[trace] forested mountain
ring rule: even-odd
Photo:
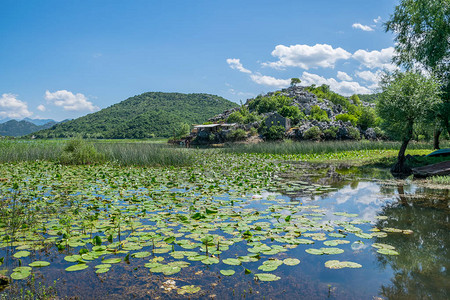
[[[370,103],[376,103],[380,94],[381,93],[377,93],[373,94],[358,94],[359,99],[362,101]]]
[[[20,136],[30,134],[37,131],[49,128],[56,124],[56,122],[52,120],[48,120],[48,122],[41,125],[37,125],[31,122],[23,120],[22,121],[12,120],[8,121],[0,124],[0,136]]]
[[[207,94],[192,94],[150,92],[131,97],[117,104],[88,115],[56,125],[52,128],[35,133],[35,137],[42,138],[67,137],[78,136],[93,138],[129,138],[170,137],[183,124],[189,125],[203,123],[209,118],[225,110],[238,106],[237,104],[218,96]]]

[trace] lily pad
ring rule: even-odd
[[[15,280],[19,280],[24,279],[31,275],[31,272],[13,272],[10,276],[11,278]]]
[[[123,260],[120,258],[109,258],[111,259],[106,259],[102,261],[102,263],[107,264],[114,264],[119,263]]]
[[[377,251],[378,253],[388,255],[398,255],[400,254],[396,251],[391,249],[383,248],[379,248]]]
[[[72,271],[76,271],[83,270],[89,267],[88,266],[87,264],[77,264],[66,268],[65,270],[70,272]]]
[[[50,264],[49,262],[45,261],[35,261],[31,263],[30,262],[29,266],[34,267],[42,267],[49,266]]]
[[[235,274],[235,271],[233,270],[220,270],[220,273],[225,276],[231,276]]]
[[[330,260],[326,262],[325,263],[325,267],[330,268],[328,269],[333,269],[352,268],[360,268],[363,266],[359,264],[354,262],[346,261]]]
[[[24,251],[19,251],[14,254],[13,256],[16,258],[28,257],[31,253],[28,251],[22,250]]]
[[[200,291],[201,289],[202,288],[194,285],[187,285],[180,287],[177,291],[177,293],[182,295],[187,294],[194,294]]]
[[[280,279],[282,279],[281,278],[273,274],[267,273],[257,273],[259,274],[255,274],[255,278],[261,281],[276,281]]]
[[[241,260],[233,258],[230,258],[222,260],[223,263],[230,265],[239,265],[241,264]]]
[[[298,265],[300,262],[300,260],[295,258],[287,258],[283,260],[283,262],[285,265],[292,266]]]
[[[205,264],[210,265],[219,263],[219,259],[217,258],[212,257],[208,257],[201,260],[201,262]]]
[[[142,251],[144,252],[139,252],[132,254],[133,257],[138,258],[143,258],[147,257],[151,255],[151,253],[146,251]]]
[[[317,255],[322,255],[325,253],[322,250],[313,248],[308,248],[310,249],[307,249],[304,251],[310,254]]]

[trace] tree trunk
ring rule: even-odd
[[[412,137],[413,129],[413,123],[409,122],[406,135],[403,139],[403,141],[400,149],[398,155],[397,163],[391,168],[391,173],[404,175],[408,175],[411,174],[411,169],[407,166],[405,164],[405,152],[407,148],[408,144]]]
[[[435,129],[434,134],[434,148],[435,150],[439,150],[440,149],[439,144],[439,138],[442,132],[442,130],[440,129]]]

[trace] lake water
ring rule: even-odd
[[[86,299],[165,299],[169,298],[234,299],[240,298],[251,299],[450,299],[450,188],[426,188],[412,181],[397,181],[391,178],[386,171],[368,170],[358,174],[354,170],[314,169],[302,169],[301,173],[293,170],[287,174],[278,174],[279,185],[266,192],[242,194],[231,193],[203,196],[200,189],[185,190],[179,187],[150,192],[142,188],[134,190],[134,196],[146,199],[134,205],[123,201],[114,202],[97,190],[92,191],[91,195],[110,203],[98,214],[105,219],[111,218],[111,202],[121,209],[128,204],[127,212],[132,212],[133,218],[123,218],[124,227],[122,232],[105,223],[98,225],[94,233],[79,236],[80,240],[90,241],[96,231],[102,238],[102,245],[112,244],[105,239],[114,229],[113,243],[122,243],[116,251],[94,257],[85,256],[83,260],[90,268],[74,272],[66,272],[66,268],[75,264],[63,259],[85,248],[94,252],[90,243],[58,251],[54,245],[34,252],[24,245],[32,254],[21,259],[22,266],[36,260],[45,260],[52,264],[47,267],[33,269],[36,281],[31,283],[29,278],[13,281],[13,287],[36,286],[41,282],[46,285],[54,285],[58,295]],[[190,263],[171,275],[164,275],[145,266],[150,261],[164,264],[183,261]],[[192,203],[206,208],[205,219],[185,220],[178,218],[177,214],[188,214]],[[17,267],[17,259],[13,258],[7,246],[0,249],[0,257],[6,257],[1,268],[9,275],[13,267]],[[271,271],[257,269],[267,261],[281,261],[287,258],[297,258],[301,263],[292,266],[283,264]],[[330,269],[324,265],[329,260],[349,261],[363,266],[358,268]],[[112,257],[121,257],[121,262],[113,265],[104,273],[96,273],[95,266]],[[187,240],[197,244],[189,248],[189,243],[179,243],[159,238],[153,240],[147,232],[162,234],[163,238],[174,236],[176,241]],[[338,248],[343,253],[315,255],[304,250]],[[179,295],[179,287],[191,285],[202,288],[198,293]],[[281,279],[274,281],[261,281],[255,274],[273,274]],[[210,234],[215,237],[208,249],[208,255],[201,239]],[[173,199],[156,208],[146,203],[156,199]],[[384,245],[394,251],[389,254],[379,253],[373,243]],[[199,260],[199,255],[216,257],[219,263],[206,263]],[[244,257],[240,265],[224,264],[224,259]],[[141,258],[125,255],[150,251],[148,256]],[[59,234],[46,231],[40,235],[47,239]],[[219,270],[234,270],[233,276],[223,276]],[[181,253],[178,258],[173,252],[196,251],[196,255]],[[75,221],[70,230],[79,231],[81,226]],[[326,245],[331,240],[339,241],[337,245]],[[144,206],[147,212],[140,212]]]

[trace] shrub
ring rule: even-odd
[[[347,128],[349,135],[352,139],[358,140],[362,137],[360,137],[360,132],[357,128],[353,127],[348,127],[350,128]]]
[[[68,141],[64,147],[61,155],[59,161],[63,164],[74,164],[78,165],[85,164],[91,164],[102,160],[102,155],[100,155],[92,144],[81,139],[73,139]]]
[[[303,112],[296,106],[284,106],[277,112],[284,117],[291,119],[294,123],[298,123],[300,120],[305,119],[305,116]]]
[[[319,127],[315,126],[313,126],[304,132],[304,137],[305,139],[316,140],[320,140],[322,135],[322,132]]]
[[[325,139],[329,140],[336,139],[338,130],[338,127],[331,127],[327,129],[326,128],[323,132],[324,136]]]
[[[311,107],[310,118],[318,121],[330,121],[326,112],[327,111],[322,110],[319,106],[315,105]]]
[[[350,114],[344,113],[345,114],[340,114],[336,116],[336,120],[340,120],[344,122],[350,121],[353,126],[356,126],[358,120],[355,116]]]
[[[377,121],[377,117],[374,109],[369,107],[363,107],[361,111],[361,115],[358,119],[357,123],[361,128],[361,129],[365,130],[368,128],[373,127],[376,125]]]
[[[279,125],[275,126],[271,126],[269,129],[268,128],[264,134],[264,138],[267,140],[278,140],[283,139],[285,133],[285,129],[283,126]]]
[[[228,134],[228,138],[232,141],[238,141],[245,140],[247,137],[247,132],[244,130],[240,128],[237,129],[232,131]]]
[[[244,123],[244,117],[241,113],[240,111],[236,111],[232,113],[231,113],[227,120],[228,123],[240,123],[240,124]]]

